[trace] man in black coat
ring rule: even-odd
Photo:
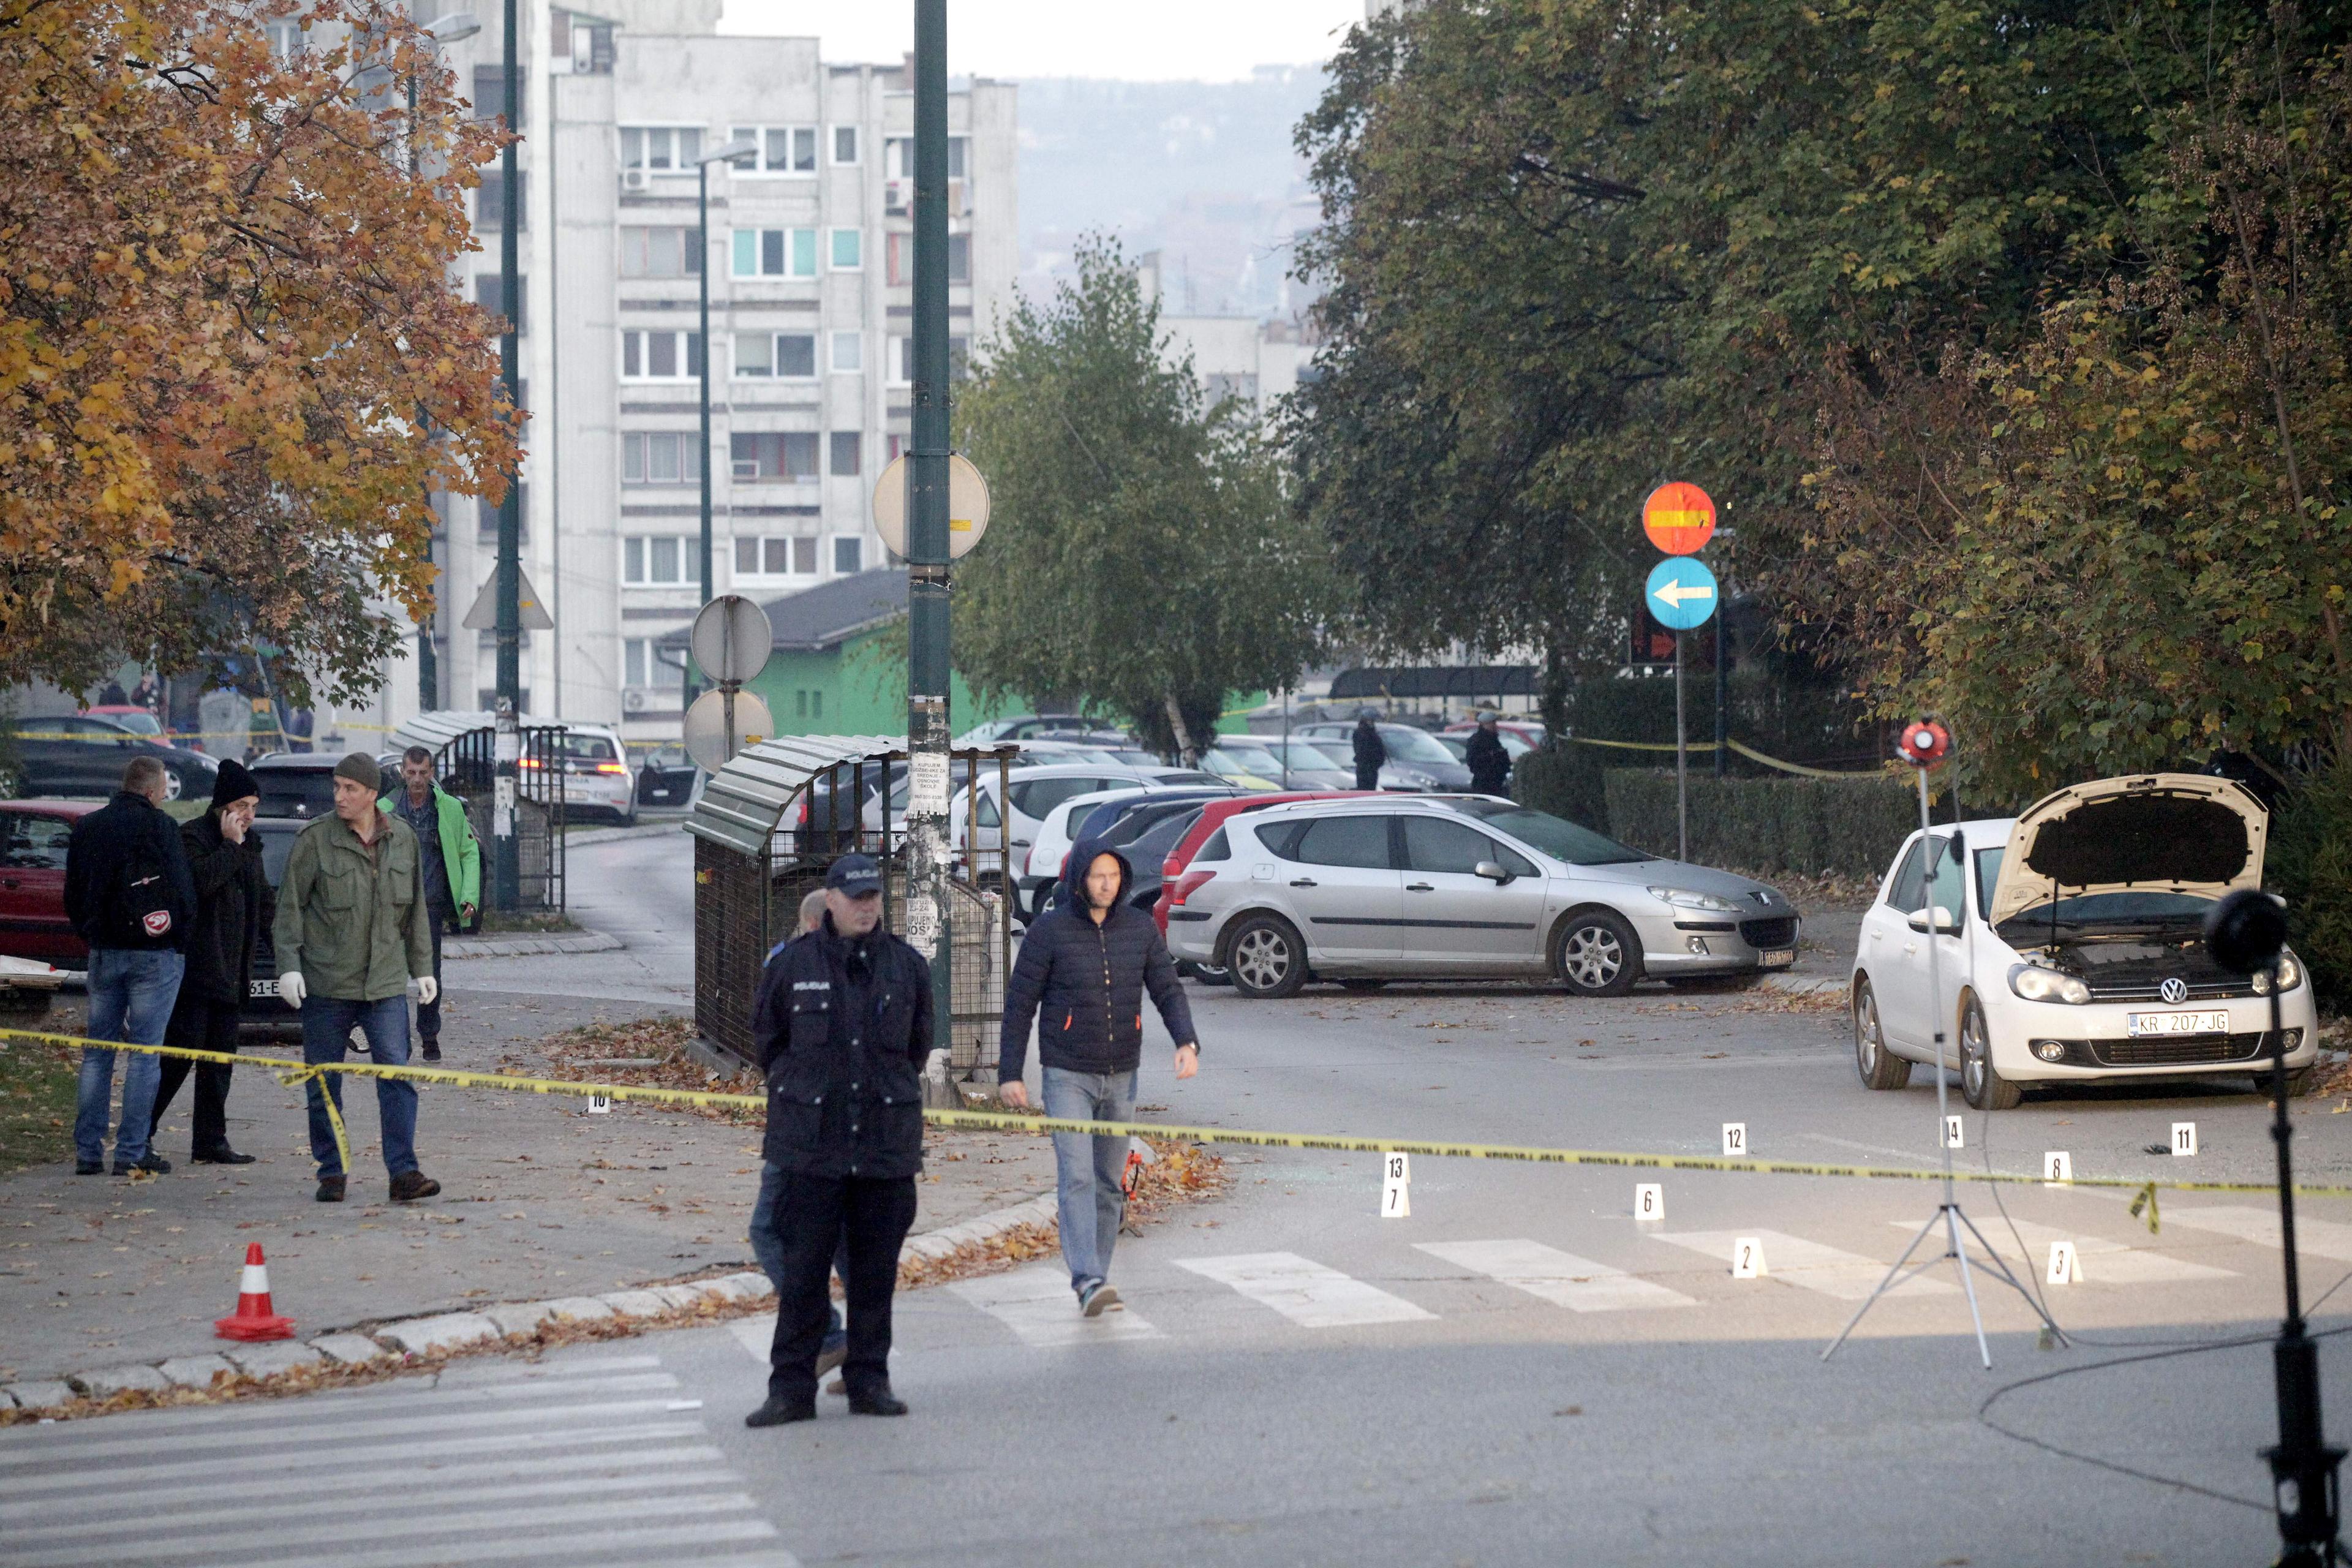
[[[781,1171],[772,1220],[781,1249],[781,1282],[768,1397],[745,1421],[754,1428],[814,1418],[818,1359],[829,1324],[829,1276],[837,1240],[845,1241],[848,1320],[843,1377],[852,1412],[882,1416],[907,1413],[888,1382],[892,1302],[900,1246],[917,1213],[915,1179],[922,1165],[921,1072],[932,1047],[931,983],[928,963],[908,944],[879,929],[881,875],[872,858],[852,854],[835,860],[826,876],[824,918],[816,930],[779,948],[766,964],[754,1008],[753,1038],[769,1092],[763,1157]]]
[[[1478,727],[1465,742],[1465,761],[1470,774],[1473,791],[1492,795],[1507,795],[1507,781],[1512,766],[1510,756],[1499,739],[1496,715],[1490,711],[1480,711]]]
[[[183,950],[196,900],[177,824],[159,808],[167,793],[167,775],[155,757],[142,754],[125,766],[122,789],[104,806],[78,819],[68,840],[65,900],[68,917],[89,947],[87,1036],[91,1041],[162,1045],[184,971]],[[121,1119],[115,1129],[114,1173],[166,1174],[171,1164],[147,1145],[160,1072],[156,1055],[137,1051],[125,1068]],[[100,1174],[111,1107],[115,1051],[96,1045],[82,1051],[74,1131],[78,1174]]]
[[[1358,724],[1351,737],[1357,789],[1363,791],[1378,790],[1379,772],[1388,760],[1385,744],[1374,724],[1372,710],[1367,708],[1360,712]]]
[[[196,908],[189,927],[184,973],[165,1035],[166,1045],[225,1054],[237,1051],[238,1030],[261,930],[274,922],[274,900],[263,863],[261,841],[250,829],[258,802],[258,784],[247,768],[234,759],[223,759],[208,811],[179,830],[195,888]],[[234,1151],[226,1137],[225,1110],[233,1068],[173,1056],[163,1059],[150,1133],[150,1145],[169,1105],[194,1065],[195,1079],[192,1159],[196,1163],[247,1164],[256,1157]]]
[[[1175,1077],[1189,1079],[1198,1069],[1198,1038],[1169,951],[1151,916],[1126,902],[1132,872],[1124,857],[1090,836],[1075,846],[1066,865],[1057,905],[1030,927],[1006,989],[1000,1050],[1000,1094],[1016,1110],[1028,1104],[1024,1072],[1033,1016],[1037,1020],[1045,1113],[1056,1119],[1121,1121],[1133,1119],[1142,1031],[1141,994],[1148,989],[1173,1041]],[[1055,1132],[1060,1245],[1081,1310],[1088,1318],[1121,1307],[1120,1297],[1106,1279],[1124,1212],[1123,1175],[1129,1136]]]

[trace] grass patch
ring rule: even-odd
[[[0,1042],[0,1173],[63,1160],[71,1150],[79,1066],[78,1057],[60,1048],[17,1042]]]
[[[480,934],[541,934],[576,933],[583,929],[562,911],[505,914],[486,909],[480,915]]]

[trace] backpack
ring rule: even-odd
[[[142,845],[126,854],[115,870],[112,885],[104,890],[108,940],[103,945],[134,948],[167,942],[173,937],[175,921],[173,885],[168,873],[150,846]]]

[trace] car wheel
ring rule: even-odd
[[[1638,937],[1622,918],[1608,910],[1591,910],[1569,918],[1554,939],[1552,961],[1553,973],[1572,992],[1584,995],[1612,996],[1627,993],[1642,974],[1642,952]]]
[[[1972,995],[1963,1010],[1960,1033],[1960,1078],[1964,1096],[1970,1106],[1982,1111],[2012,1109],[2022,1100],[2021,1086],[2000,1076],[1991,1059],[1988,1029],[1980,1005]]]
[[[1304,943],[1295,930],[1279,917],[1262,915],[1246,919],[1231,939],[1225,966],[1238,993],[1252,999],[1281,999],[1296,994],[1306,981],[1307,965]]]
[[[1856,978],[1851,1005],[1857,1070],[1865,1088],[1874,1090],[1903,1089],[1908,1083],[1912,1063],[1887,1051],[1874,989],[1867,978]]]
[[[1387,980],[1381,978],[1349,978],[1339,982],[1343,988],[1353,991],[1367,992],[1378,991],[1387,984]]]
[[[2316,1063],[2301,1068],[2288,1070],[2286,1077],[2286,1093],[2291,1098],[2301,1096],[2308,1092],[2316,1075]],[[2273,1087],[2273,1079],[2271,1074],[2265,1073],[2256,1077],[2253,1081],[2253,1088],[2257,1093],[2267,1095]]]
[[[176,801],[182,797],[186,786],[184,778],[179,770],[168,767],[163,770],[164,781],[164,795],[166,800]]]

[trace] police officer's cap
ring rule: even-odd
[[[882,877],[877,862],[872,857],[861,854],[848,854],[835,859],[828,870],[824,885],[829,889],[837,889],[853,898],[878,895],[882,889]]]

